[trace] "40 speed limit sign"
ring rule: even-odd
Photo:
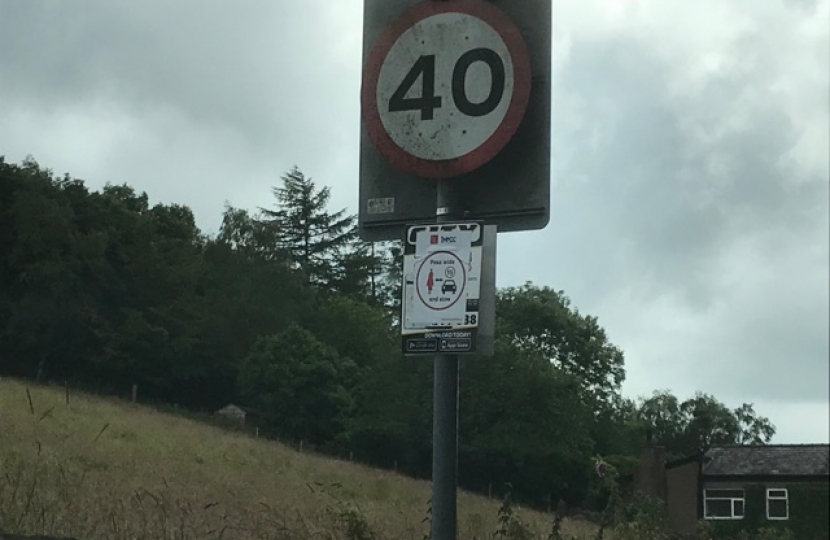
[[[423,178],[448,178],[463,175],[479,168],[498,154],[515,134],[526,112],[531,90],[531,67],[527,47],[520,31],[506,15],[492,3],[484,0],[458,0],[442,1],[426,0],[413,5],[400,14],[378,37],[366,61],[361,99],[365,125],[369,137],[380,153],[396,168]]]
[[[457,217],[496,226],[499,233],[543,229],[550,220],[551,153],[552,0],[364,0],[360,142],[360,169],[358,225],[360,236],[367,241],[397,240],[405,236],[408,225],[434,223],[439,180],[450,183]]]

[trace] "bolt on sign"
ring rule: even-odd
[[[405,234],[407,225],[434,222],[438,180],[450,180],[464,219],[496,224],[501,232],[544,228],[549,220],[550,164],[550,0],[423,0],[413,4],[410,0],[365,0],[364,26],[359,225],[362,238],[372,241],[398,239]]]

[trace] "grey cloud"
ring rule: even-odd
[[[248,148],[261,154],[288,153],[302,140],[308,148],[328,141],[333,145],[343,128],[347,100],[357,96],[357,80],[344,81],[344,68],[325,60],[337,42],[321,15],[325,2],[246,2],[242,10],[237,4],[186,0],[174,2],[117,0],[76,2],[4,2],[0,7],[0,98],[38,109],[58,109],[96,100],[116,101],[138,119],[166,107],[181,111],[189,123],[207,130],[232,130],[244,139]],[[285,158],[312,161],[312,152],[299,156],[297,152]],[[339,84],[340,92],[331,92]]]
[[[713,328],[708,336],[701,336],[709,342],[694,348],[700,353],[696,366],[702,371],[695,378],[706,384],[715,393],[742,397],[746,399],[812,400],[818,402],[827,399],[830,380],[830,367],[829,363],[827,287],[819,281],[827,276],[815,275],[805,280],[804,272],[782,276],[781,280],[772,284],[753,301],[742,304],[729,312],[734,316],[722,321],[720,328]],[[806,281],[806,287],[798,281]]]
[[[806,13],[814,13],[818,6],[819,0],[783,0],[785,4],[795,9],[801,10]]]
[[[710,285],[714,264],[735,239],[755,231],[781,228],[793,236],[818,225],[826,212],[827,182],[819,178],[799,178],[799,172],[781,161],[797,140],[794,126],[771,93],[759,106],[743,102],[740,95],[749,87],[767,88],[762,68],[744,73],[731,68],[711,79],[701,94],[679,100],[667,88],[673,68],[660,61],[652,51],[635,41],[574,42],[570,60],[558,78],[556,94],[578,93],[583,101],[583,133],[567,134],[567,139],[554,140],[554,151],[577,148],[566,169],[556,170],[563,192],[553,197],[576,195],[590,201],[590,205],[572,208],[568,217],[576,223],[601,219],[601,246],[614,245],[607,253],[623,258],[629,271],[615,272],[616,280],[603,279],[606,288],[618,287],[633,278],[649,287],[659,283],[662,289],[683,289],[689,304],[704,309],[718,294]],[[749,124],[731,129],[726,127],[744,110]],[[586,179],[577,186],[567,186],[570,176]],[[709,141],[698,140],[697,132],[702,132]]]
[[[500,265],[523,264],[535,281],[566,289],[580,308],[599,315],[613,340],[628,348],[627,363],[634,388],[672,386],[684,393],[705,390],[725,400],[800,399],[826,402],[828,394],[828,259],[828,178],[792,161],[789,155],[802,135],[785,101],[775,92],[782,73],[762,60],[770,44],[750,34],[725,51],[723,69],[710,75],[699,88],[678,88],[676,76],[684,70],[661,57],[652,44],[636,37],[595,40],[573,40],[568,59],[557,76],[554,91],[553,161],[554,165],[553,214],[549,232],[505,237],[500,246]],[[676,319],[695,326],[661,324],[661,319]]]

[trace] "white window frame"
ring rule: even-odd
[[[787,488],[767,488],[766,493],[766,514],[767,520],[778,521],[784,521],[789,519],[789,507],[788,492]],[[776,500],[785,502],[786,515],[783,517],[770,517],[770,500]],[[771,492],[783,492],[783,496],[771,496]]]
[[[746,499],[745,490],[742,488],[712,488],[703,490],[704,515],[704,519],[711,520],[740,520],[744,519],[746,508]],[[731,501],[731,516],[708,516],[708,500],[727,500]],[[717,495],[709,496],[709,492],[717,492],[720,491],[740,491],[743,495],[740,497],[718,497]],[[735,505],[736,501],[741,501],[743,508],[743,514],[738,517],[735,513]]]

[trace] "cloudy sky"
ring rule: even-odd
[[[829,382],[830,140],[830,0],[554,0],[554,38],[552,220],[546,230],[499,236],[499,286],[519,285],[527,280],[565,290],[580,311],[598,316],[613,342],[625,349],[628,376],[623,391],[633,397],[668,388],[684,399],[700,389],[734,407],[750,401],[779,428],[774,442],[826,442],[830,439]],[[248,0],[244,3],[215,0],[0,0],[0,154],[17,163],[29,154],[58,174],[68,172],[98,189],[106,182],[127,183],[147,192],[153,201],[188,203],[204,231],[217,231],[224,203],[249,208],[271,205],[270,189],[293,164],[333,191],[333,205],[357,211],[362,4],[359,0]]]

